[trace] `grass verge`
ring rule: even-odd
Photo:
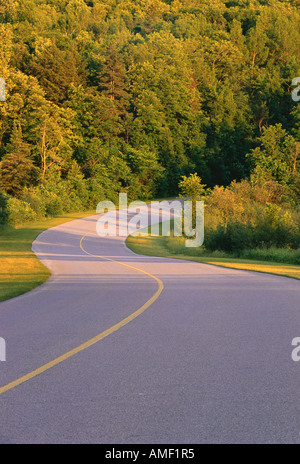
[[[213,252],[209,255],[209,251],[204,251],[194,248],[186,248],[182,243],[182,238],[175,237],[151,236],[140,236],[137,232],[126,239],[126,244],[134,253],[151,256],[158,256],[188,260],[230,268],[267,273],[298,279],[300,279],[300,266],[298,265],[274,262],[264,260],[248,259],[244,259],[225,257],[227,253],[217,252]]]
[[[0,228],[0,302],[29,291],[46,281],[50,275],[50,271],[40,262],[31,250],[31,244],[40,233],[47,229],[72,220],[95,214],[95,210],[91,211],[69,213],[58,217],[45,219],[34,223],[15,227],[17,228],[10,227]]]

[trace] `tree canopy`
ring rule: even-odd
[[[6,102],[0,102],[0,187],[6,192],[20,197],[24,188],[37,186],[50,194],[61,195],[57,184],[64,185],[66,189],[79,184],[85,186],[79,195],[93,206],[104,197],[113,199],[119,190],[127,191],[131,198],[174,195],[183,176],[197,172],[206,186],[227,185],[253,175],[256,180],[267,172],[275,182],[293,186],[293,192],[298,196],[300,124],[299,105],[291,98],[293,78],[300,75],[300,21],[299,2],[294,0],[123,0],[7,0],[0,5],[0,75],[6,82]]]

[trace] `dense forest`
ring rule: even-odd
[[[0,4],[0,76],[6,80],[7,99],[0,103],[0,187],[10,198],[12,210],[28,217],[93,207],[104,198],[115,199],[118,192],[126,191],[131,199],[176,195],[181,177],[196,172],[207,187],[228,186],[234,181],[250,178],[258,185],[271,181],[274,195],[289,196],[296,205],[300,197],[299,149],[300,145],[300,106],[292,98],[292,79],[300,75],[300,1],[258,0],[91,0],[6,0]]]

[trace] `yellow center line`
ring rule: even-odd
[[[80,248],[85,254],[96,257],[122,265],[140,272],[148,276],[156,281],[158,285],[158,289],[152,297],[137,310],[119,322],[109,328],[83,343],[69,351],[47,363],[23,376],[7,384],[0,388],[0,395],[18,386],[27,381],[48,370],[69,358],[95,344],[109,335],[113,333],[133,320],[141,314],[155,302],[160,295],[164,287],[162,281],[155,276],[145,271],[125,263],[102,256],[93,254],[86,251],[83,246],[83,242],[86,236],[95,231],[95,228],[81,237],[80,244]]]

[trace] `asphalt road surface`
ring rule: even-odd
[[[292,360],[292,339],[300,335],[300,281],[266,274],[233,270],[181,260],[136,255],[125,247],[124,237],[99,237],[94,231],[98,215],[58,226],[42,233],[33,244],[33,250],[53,273],[48,282],[25,295],[0,303],[0,336],[6,340],[6,362],[0,362],[0,443],[98,443],[121,444],[269,443],[300,443],[300,364]],[[44,371],[35,375],[42,365]]]

